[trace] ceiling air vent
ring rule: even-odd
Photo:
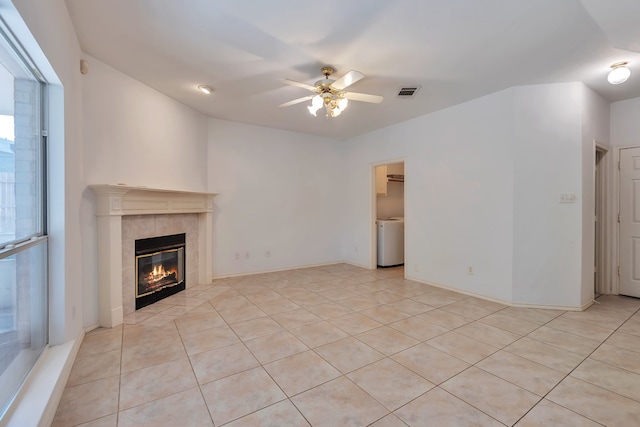
[[[420,89],[421,86],[416,85],[414,86],[408,86],[400,88],[400,89],[397,96],[400,98],[410,98],[414,96],[416,92]]]

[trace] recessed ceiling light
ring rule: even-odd
[[[630,70],[626,66],[629,62],[619,62],[612,65],[611,66],[612,69],[608,75],[607,79],[610,83],[615,85],[623,83],[629,78],[630,74]]]
[[[199,85],[198,88],[201,92],[207,95],[211,94],[215,90],[211,87],[206,85]]]

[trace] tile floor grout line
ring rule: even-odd
[[[495,343],[487,343],[483,340],[477,339],[472,336],[463,335],[468,338],[473,339],[481,343],[489,345],[497,349],[497,350],[485,356],[471,364],[466,363],[469,365],[461,371],[442,381],[438,384],[433,383],[423,376],[393,359],[393,357],[399,353],[424,344],[438,351],[442,352],[451,358],[461,360],[448,353],[431,346],[428,341],[436,338],[448,332],[455,332],[460,333],[458,330],[470,324],[481,321],[482,319],[510,308],[510,306],[501,308],[477,319],[464,319],[468,320],[462,325],[457,326],[451,329],[448,327],[444,327],[447,331],[439,333],[425,340],[418,339],[410,335],[405,334],[404,332],[390,325],[401,321],[417,317],[421,319],[428,320],[418,316],[425,314],[431,311],[438,310],[454,315],[461,316],[457,313],[446,309],[448,305],[454,304],[470,300],[474,296],[468,296],[465,298],[440,307],[434,307],[429,311],[414,314],[402,311],[402,310],[391,305],[397,302],[405,300],[409,300],[424,304],[420,301],[412,299],[417,296],[428,294],[429,292],[419,294],[408,297],[403,296],[405,295],[396,294],[397,296],[402,298],[396,301],[388,302],[373,301],[376,305],[371,308],[378,307],[390,307],[398,310],[406,315],[404,318],[390,322],[386,321],[379,326],[356,334],[352,334],[343,330],[332,323],[331,320],[338,318],[344,315],[326,318],[322,317],[317,321],[311,323],[326,323],[347,334],[345,337],[311,348],[304,351],[312,351],[315,355],[338,371],[339,376],[335,378],[314,386],[291,397],[294,397],[298,395],[309,391],[315,388],[342,377],[346,377],[348,381],[357,387],[376,402],[384,407],[389,412],[374,422],[374,423],[395,412],[389,410],[380,402],[354,382],[348,375],[358,370],[387,359],[396,363],[399,363],[402,367],[435,385],[432,388],[402,405],[399,409],[430,392],[435,389],[440,389],[453,396],[468,405],[478,410],[482,413],[495,419],[470,403],[453,395],[440,386],[452,378],[468,370],[473,366],[499,379],[529,392],[530,391],[498,376],[486,371],[477,365],[478,364],[495,354],[503,350],[515,357],[522,357],[522,356],[509,352],[506,348],[524,338],[528,338],[536,342],[564,351],[568,352],[581,357],[583,359],[578,363],[566,374],[543,396],[519,418],[518,422],[525,417],[545,399],[577,369],[587,360],[597,360],[590,357],[607,342],[616,332],[622,332],[620,329],[624,326],[640,311],[640,307],[636,309],[628,315],[627,315],[625,320],[614,329],[610,331],[588,355],[582,357],[582,355],[550,343],[545,342],[538,338],[531,337],[531,334],[546,326],[552,329],[560,332],[569,334],[579,339],[588,339],[575,334],[571,332],[560,329],[557,329],[552,326],[547,326],[551,322],[567,313],[566,311],[552,318],[541,324],[535,329],[524,335],[516,334],[520,337],[511,343],[506,345],[495,345]],[[377,350],[356,336],[372,330],[379,329],[385,326],[399,333],[407,336],[417,341],[417,343],[391,354],[382,354],[382,358],[364,365],[345,373],[343,373],[327,359],[326,359],[316,350],[324,345],[328,345],[348,338],[353,338],[362,344],[377,351]],[[250,302],[252,306],[257,307],[259,310],[264,311],[257,304],[248,298],[248,296],[259,294],[260,287],[272,291],[292,303],[290,299],[285,297],[274,290],[278,285],[275,283],[280,279],[274,279],[268,282],[252,283],[250,280],[245,283],[235,284],[228,289],[234,289],[238,295],[242,296]],[[249,339],[245,341],[238,334],[227,320],[221,317],[226,327],[232,330],[237,339],[243,344],[243,348],[248,351],[261,367],[284,394],[287,398],[280,401],[254,411],[243,415],[237,419],[253,414],[288,399],[291,402],[301,416],[308,422],[307,418],[293,402],[271,375],[264,367],[265,365],[257,359],[256,354],[248,347],[247,343]],[[305,285],[305,289],[308,293],[312,293],[317,296],[321,292],[327,292],[331,290],[325,290],[317,292],[311,289],[313,283],[332,282],[345,279],[345,277],[334,274],[333,278],[329,277],[334,273],[330,272],[326,272],[312,279],[307,283]],[[379,277],[373,278],[369,281],[365,282],[358,282],[358,284],[369,284],[374,287],[371,289],[377,289],[372,292],[356,295],[359,297],[365,298],[372,293],[379,292],[388,292],[393,293],[391,289],[388,288],[389,285],[383,286],[383,283],[379,283],[374,286],[373,284],[377,282],[384,282],[388,280],[396,280],[401,278],[399,277],[388,276],[390,277]],[[123,362],[125,327],[128,326],[123,324],[120,339],[120,357],[118,393],[118,403],[116,415],[116,421],[119,422],[120,410],[120,398],[122,382],[123,368]],[[183,349],[186,354],[186,347],[183,339],[183,335],[177,327],[176,321],[182,318],[189,316],[189,312],[197,308],[185,305],[185,307],[190,307],[186,312],[175,316],[165,324],[172,324],[180,337]],[[191,356],[187,354],[187,357],[193,374],[196,379],[196,382],[200,390],[200,393],[207,407],[211,421],[213,421],[212,415],[210,412],[202,391],[202,387],[197,380],[194,366],[191,362]],[[306,312],[313,313],[309,308],[324,304],[332,304],[341,305],[339,300],[333,300],[329,299],[329,301],[301,306]],[[636,400],[620,394],[616,391],[612,391],[594,384],[589,381],[585,381],[585,383],[602,390],[611,393],[628,400]],[[296,328],[286,328],[272,317],[280,313],[268,314],[265,312],[265,317],[275,322],[282,327],[283,330],[275,333],[284,332],[291,334],[290,330]],[[596,326],[589,322],[583,322],[579,319],[571,318],[565,318],[568,320],[577,322],[587,326],[591,326],[595,327]],[[355,311],[355,309],[351,314],[358,313],[374,321],[378,322],[378,320],[374,319],[363,313],[370,308],[366,308],[367,309]],[[581,414],[556,403],[559,406],[570,412],[589,419],[591,419],[585,415]],[[532,363],[554,370],[554,369],[547,366],[531,360],[525,357],[524,359]],[[163,325],[144,325],[143,320],[138,324],[149,328],[160,327]],[[513,333],[513,332],[491,325],[484,323],[488,327],[500,329],[509,333]],[[607,362],[599,362],[610,366],[627,371],[625,368],[620,368]],[[255,339],[274,334],[273,332],[253,338]],[[203,303],[197,306],[207,303],[211,306],[210,300],[203,300]],[[238,342],[220,347],[222,348],[237,344]],[[608,344],[618,348],[623,349],[623,347],[619,347],[614,344]],[[219,315],[216,308],[212,307],[214,312]],[[527,320],[512,316],[516,320]],[[247,371],[250,369],[246,369],[231,375]],[[509,313],[502,313],[507,316],[512,317]],[[267,362],[272,363],[283,358]],[[583,382],[578,377],[571,377]],[[442,326],[437,323],[433,323],[435,325]],[[305,326],[303,324],[295,327]],[[271,300],[265,302],[275,301],[277,300]],[[235,419],[227,422],[233,422]],[[202,290],[202,292],[206,292],[206,290]],[[406,278],[401,280],[407,280]],[[291,286],[285,286],[284,288]],[[285,358],[291,356],[285,356]],[[181,305],[176,305],[177,307]],[[294,334],[293,336],[297,338]]]
[[[640,308],[630,316],[620,325],[615,329],[590,353],[568,373],[559,381],[543,396],[541,400],[543,400],[564,381],[580,366],[594,353],[620,328],[636,313],[640,310]],[[580,378],[572,377],[573,378],[583,381],[591,385],[607,391],[611,392],[611,391],[592,383],[588,381],[581,380]],[[552,400],[548,400],[572,412],[576,413],[576,412],[567,407]],[[583,414],[577,414],[600,424],[602,424],[592,419],[587,416],[588,415]],[[617,392],[613,392],[615,394],[622,397],[629,399],[628,397],[621,395]],[[527,413],[537,406],[537,404],[530,408]]]
[[[450,392],[444,388],[440,387],[442,386],[440,385],[435,386],[440,390],[446,393],[468,405],[474,408],[490,418],[495,420],[499,423],[503,425],[507,425],[506,424],[491,415],[486,413],[486,412],[472,404],[473,403],[468,402],[461,398]],[[465,371],[472,367],[471,366],[467,368],[466,367]]]
[[[194,376],[198,390],[206,408],[210,418],[212,425],[215,426],[215,423],[213,419],[213,414],[212,414],[206,399],[197,375],[190,356],[187,351],[182,335],[176,323],[176,328],[180,337],[181,342]]]
[[[576,319],[566,318],[565,319],[577,322],[593,328],[594,327],[610,330],[612,331],[610,334],[616,331],[624,324],[634,316],[640,309],[636,309],[633,313],[626,318],[621,324],[614,328],[610,328],[599,325],[596,325],[589,322],[585,322],[581,320]],[[566,311],[562,314],[573,313],[586,313],[588,309],[581,311]]]
[[[614,330],[605,340],[600,343],[596,349],[595,349],[587,356],[575,367],[551,388],[544,396],[540,396],[535,393],[532,394],[536,395],[541,398],[513,424],[514,426],[518,422],[523,418],[534,408],[543,400],[544,400],[549,393],[550,393],[565,379],[570,376],[571,372],[573,372],[578,367],[594,352],[616,331]],[[506,350],[504,350],[509,345],[500,348],[495,352],[487,356],[475,363],[469,366],[460,372],[447,379],[436,385],[438,387],[442,390],[441,384],[443,384],[450,379],[468,370],[472,367],[476,367],[477,369],[481,369],[482,371],[494,376],[511,384],[519,388],[528,392],[531,392],[511,382],[484,370],[480,367],[476,365],[487,358],[496,353],[503,350],[509,352]],[[479,321],[484,318],[504,310],[509,307],[505,307],[501,309],[482,317],[478,319],[472,320],[464,325],[461,325],[449,331],[449,332],[454,331],[467,325],[471,323]],[[532,333],[538,330],[553,320],[563,315],[563,313],[546,322],[542,324],[537,328],[525,335],[521,336],[518,340],[514,341],[514,343],[522,339],[523,338],[527,337]],[[623,324],[618,327],[619,328],[628,320],[633,316],[633,314],[627,318],[627,319]],[[461,399],[464,402],[472,406],[474,406],[469,402],[467,402]],[[547,345],[551,345],[546,343],[536,340],[537,341]],[[481,409],[476,407],[479,411],[484,412]],[[428,345],[428,340],[423,343]],[[568,350],[557,347],[555,347],[566,351]],[[579,414],[577,415],[585,416],[585,418],[589,418],[584,415]],[[455,314],[460,315],[457,313],[453,313],[451,314]],[[448,392],[445,388],[443,390]],[[450,311],[444,310],[450,313]],[[510,317],[508,314],[504,314]],[[489,416],[491,415],[484,413]],[[639,308],[636,312],[640,310]],[[523,320],[519,319],[515,318],[518,320]],[[529,339],[534,339],[533,337]],[[534,363],[538,363],[533,361],[532,361]],[[420,397],[419,395],[416,399]],[[626,397],[625,395],[621,397]],[[569,410],[569,408],[564,408]],[[449,356],[456,357],[451,355]],[[547,367],[544,364],[543,366]],[[443,334],[437,335],[439,336]],[[595,384],[591,384],[595,386]],[[425,392],[425,394],[429,392]],[[452,395],[456,397],[458,396]],[[409,403],[411,402],[407,402],[407,404]],[[450,303],[453,304],[455,303]],[[492,325],[487,325],[490,326]],[[506,331],[509,332],[511,331]],[[564,332],[566,331],[561,331]],[[577,353],[572,353],[575,354]],[[525,359],[528,360],[530,359]]]

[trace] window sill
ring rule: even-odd
[[[33,368],[8,411],[0,422],[0,426],[12,427],[35,426],[50,426],[52,422],[67,381],[84,334],[83,332],[78,338],[63,344],[54,346],[47,346]]]

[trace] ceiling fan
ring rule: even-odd
[[[346,109],[349,100],[373,103],[380,103],[384,100],[382,96],[376,95],[344,91],[344,89],[362,79],[365,75],[355,69],[348,72],[336,81],[329,78],[335,71],[332,67],[327,66],[320,69],[325,78],[317,81],[314,85],[310,85],[303,83],[287,79],[283,80],[287,84],[303,88],[312,92],[313,94],[281,104],[280,107],[286,107],[310,100],[312,104],[307,107],[309,112],[314,116],[324,106],[329,117],[337,117]]]

